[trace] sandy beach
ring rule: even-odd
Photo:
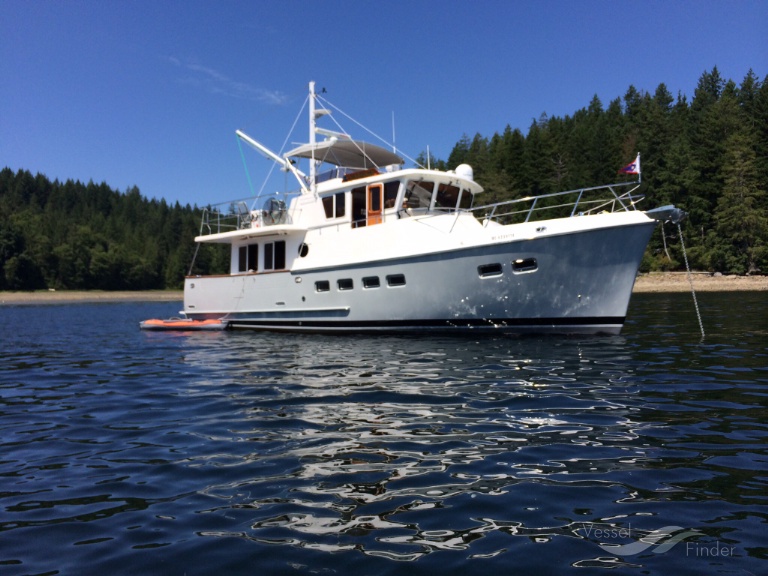
[[[634,293],[673,292],[690,292],[692,280],[694,290],[705,292],[760,291],[768,290],[768,276],[750,276],[720,275],[716,276],[709,273],[703,273],[695,272],[691,274],[691,281],[685,272],[665,272],[661,273],[651,273],[639,275],[634,286]]]
[[[0,292],[0,305],[37,304],[55,304],[101,302],[138,302],[183,301],[183,291],[65,291],[56,291],[12,292]]]
[[[183,291],[161,291],[44,291],[24,292],[0,292],[0,305],[37,304],[56,304],[81,302],[151,302],[156,301],[181,302],[183,298]],[[742,291],[768,291],[768,276],[745,276],[723,275],[717,276],[707,273],[692,273],[693,286],[696,291],[719,292]],[[685,272],[644,273],[637,278],[634,289],[636,293],[690,292],[690,282]]]

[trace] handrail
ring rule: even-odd
[[[230,201],[203,208],[199,235],[201,236],[243,229],[264,227],[287,223],[291,223],[291,217],[285,209],[277,211],[261,210],[251,210],[245,201]]]
[[[636,206],[645,196],[632,194],[641,186],[638,182],[628,182],[582,188],[503,201],[471,208],[456,210],[457,214],[462,211],[471,213],[486,226],[491,222],[506,221],[527,222],[544,219],[543,214],[548,211],[561,211],[555,218],[572,217],[604,212],[630,211],[638,209]],[[245,200],[234,200],[207,207],[203,209],[200,231],[201,236],[249,228],[257,228],[292,222],[290,211],[284,208],[278,211],[249,209]],[[614,188],[630,185],[636,186],[620,195]],[[317,227],[338,226],[339,222],[328,222]],[[558,198],[562,200],[549,205],[548,201]],[[568,199],[569,194],[576,198]]]
[[[634,192],[640,187],[638,182],[621,183],[582,188],[503,201],[476,207],[469,210],[486,225],[492,221],[496,222],[501,219],[521,218],[526,223],[547,211],[552,211],[571,207],[569,217],[587,215],[605,211],[612,212],[637,210],[636,205],[645,197],[641,195],[633,196]],[[569,195],[577,195],[574,200],[548,204],[547,200],[555,198],[563,198]],[[629,191],[619,194],[614,187],[637,185]],[[605,194],[593,199],[594,193],[600,191],[609,191],[611,195]],[[505,211],[505,206],[512,209]]]

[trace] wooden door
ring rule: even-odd
[[[384,188],[383,184],[370,184],[367,189],[367,225],[373,225],[382,223],[383,201],[383,192]]]

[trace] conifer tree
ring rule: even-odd
[[[768,254],[768,211],[765,204],[766,192],[758,185],[758,173],[755,154],[749,138],[744,131],[731,136],[726,144],[727,152],[723,168],[724,178],[723,192],[719,199],[715,220],[715,233],[712,237],[714,248],[711,255],[711,268],[739,274],[752,274],[760,272],[765,267]]]

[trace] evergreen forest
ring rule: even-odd
[[[690,214],[681,227],[692,269],[729,274],[763,274],[768,269],[768,76],[761,80],[750,70],[740,83],[724,79],[715,68],[702,74],[692,97],[671,94],[663,83],[652,94],[632,87],[605,106],[596,95],[587,107],[563,118],[544,114],[533,120],[526,134],[509,126],[491,136],[464,136],[453,148],[447,160],[428,158],[433,168],[452,169],[463,162],[473,166],[475,180],[487,190],[481,203],[485,203],[620,181],[617,171],[641,153],[643,209],[674,203]],[[143,197],[136,186],[122,193],[103,184],[50,181],[45,175],[7,168],[0,171],[0,290],[71,289],[135,290],[181,288],[185,274],[226,273],[230,255],[224,246],[201,245],[190,271],[203,209]],[[678,228],[669,224],[657,227],[645,255],[641,271],[685,269]],[[427,164],[424,152],[416,161]]]
[[[164,200],[145,199],[136,186],[123,193],[113,190],[106,184],[51,181],[43,175],[21,170],[15,173],[6,167],[0,175],[0,290],[31,290],[48,288],[78,290],[100,289],[107,290],[180,289],[192,262],[196,245],[192,239],[199,234],[202,211],[196,207],[167,204]],[[229,253],[222,246],[201,245],[192,274],[228,272]]]

